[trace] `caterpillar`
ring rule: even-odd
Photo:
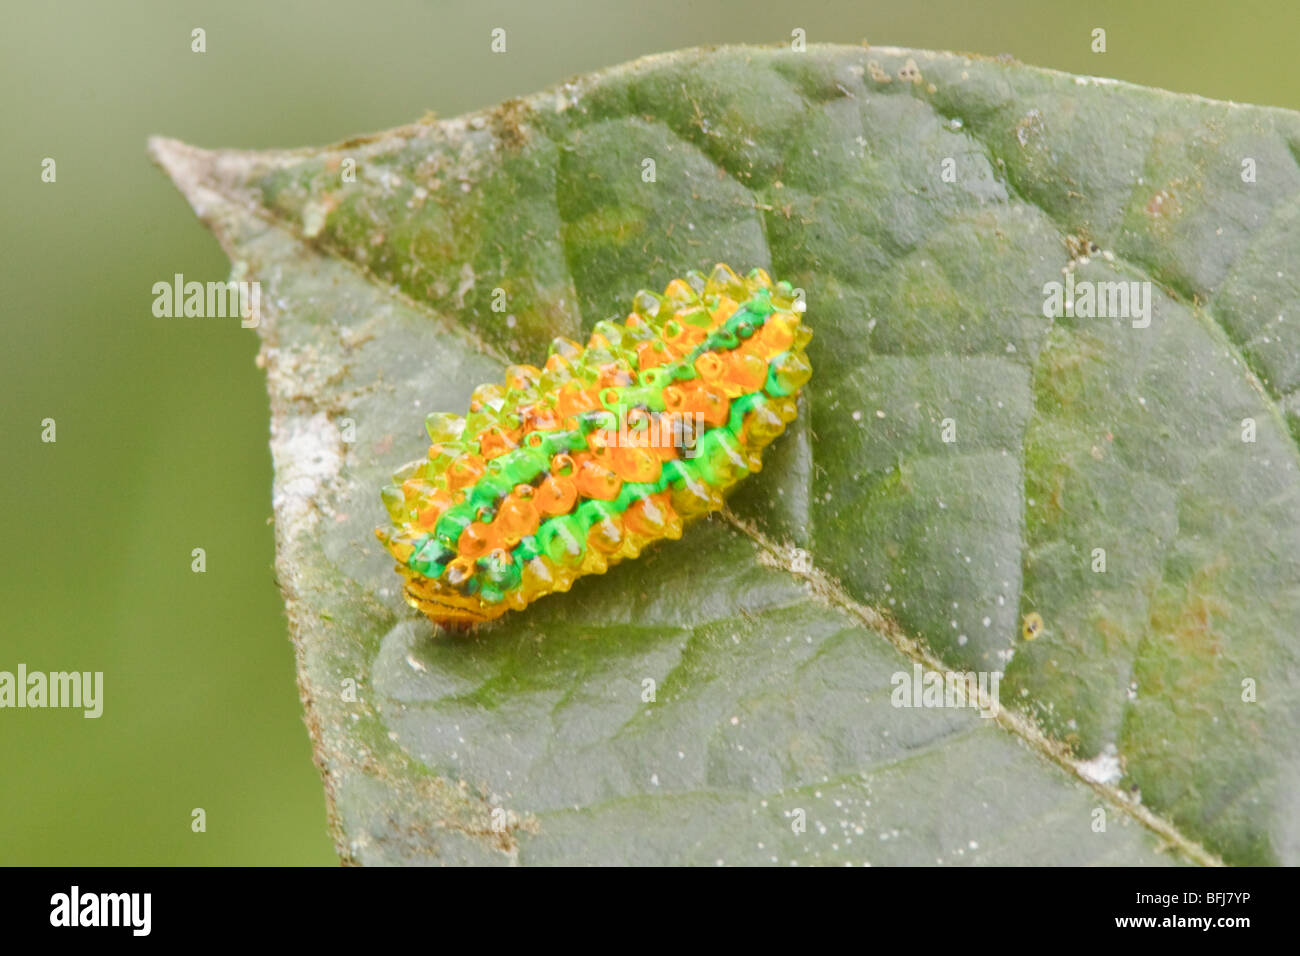
[[[813,373],[805,349],[813,333],[801,321],[802,304],[788,282],[775,283],[762,268],[742,278],[723,263],[708,276],[693,271],[669,282],[662,296],[640,290],[625,321],[598,321],[585,347],[565,337],[553,340],[543,367],[513,365],[500,384],[482,384],[473,391],[467,416],[433,412],[427,419],[429,455],[398,470],[380,495],[393,525],[375,531],[397,562],[406,601],[441,626],[463,629],[523,608],[549,593],[568,591],[574,580],[638,555],[654,541],[680,538],[685,522],[721,508],[724,494],[746,475],[761,469],[761,452],[795,419],[798,393]]]

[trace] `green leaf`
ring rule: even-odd
[[[301,689],[342,858],[359,863],[955,863],[1300,863],[1300,473],[1295,436],[1300,430],[1300,116],[946,53],[826,46],[805,52],[731,47],[652,57],[466,118],[427,122],[313,151],[213,153],[159,139],[150,148],[230,254],[238,275],[262,282],[262,355],[270,386],[279,572],[298,655]],[[370,530],[385,519],[377,492],[395,467],[423,453],[425,413],[465,410],[471,389],[516,361],[539,362],[549,339],[626,312],[635,291],[718,261],[766,269],[806,290],[815,371],[796,424],[720,515],[683,537],[465,639],[442,635],[401,602],[398,577]],[[914,670],[1005,671],[996,719],[967,708],[895,708],[893,682]],[[1069,267],[1076,282],[1151,282],[1151,320],[1044,316],[1045,289]],[[1032,642],[1021,635],[1030,614],[1045,624]]]

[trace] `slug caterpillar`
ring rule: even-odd
[[[662,296],[641,290],[624,322],[598,321],[585,347],[563,337],[553,341],[544,367],[510,366],[502,383],[476,387],[466,417],[434,412],[425,422],[432,444],[426,458],[401,468],[381,494],[393,525],[375,532],[397,561],[407,602],[439,624],[465,627],[502,616],[554,591],[567,591],[576,577],[599,573],[661,539],[681,537],[684,522],[722,507],[723,495],[744,476],[761,468],[761,451],[795,418],[797,393],[812,375],[805,348],[813,333],[802,324],[792,287],[755,268],[744,280],[720,263],[707,279],[697,271],[670,282]]]

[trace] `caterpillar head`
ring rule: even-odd
[[[499,618],[510,608],[504,603],[493,605],[486,604],[474,595],[467,595],[446,587],[438,581],[416,576],[407,578],[404,589],[404,594],[407,604],[420,611],[436,623],[450,630],[466,631],[478,624]]]

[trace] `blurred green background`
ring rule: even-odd
[[[447,117],[648,53],[718,42],[788,42],[792,28],[803,27],[810,42],[874,43],[1012,55],[1025,62],[1239,101],[1300,108],[1300,69],[1294,64],[1295,0],[1223,4],[1196,11],[1183,2],[984,3],[748,2],[370,0],[366,2],[6,2],[0,10],[3,338],[3,549],[0,553],[0,669],[105,671],[105,714],[89,721],[78,711],[0,710],[0,864],[332,864],[323,797],[297,700],[292,653],[273,572],[267,402],[254,333],[227,319],[153,318],[151,285],[178,272],[202,282],[227,276],[228,262],[169,183],[145,158],[145,137],[158,132],[204,146],[262,148],[321,144],[411,121],[430,110]],[[489,52],[490,30],[507,29],[508,53]],[[1092,28],[1107,29],[1108,53],[1090,52]],[[57,419],[58,443],[40,442],[40,422]],[[206,548],[207,573],[191,573],[191,549]],[[42,158],[57,160],[57,183],[40,182]],[[207,30],[207,53],[189,52],[194,27]],[[190,831],[194,807],[207,811],[206,833]]]

